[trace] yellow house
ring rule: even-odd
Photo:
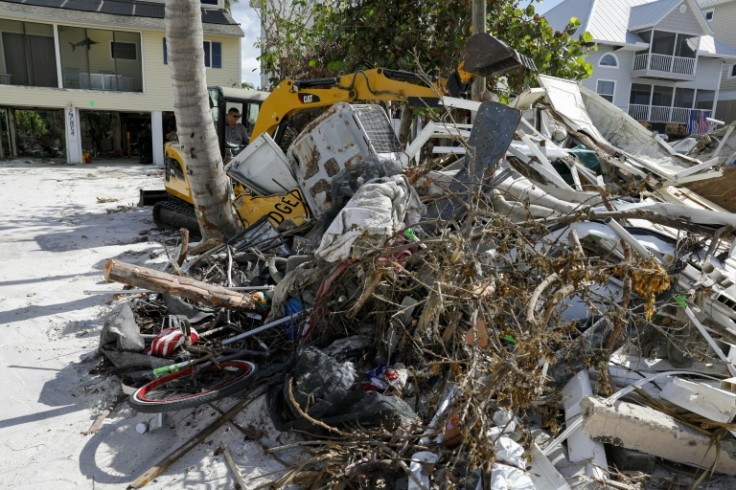
[[[142,163],[163,164],[164,135],[175,129],[170,73],[167,61],[163,0],[0,0],[0,154],[0,158],[19,157],[65,157],[68,163],[81,163],[84,158],[136,158]],[[201,0],[207,84],[240,88],[241,72],[240,40],[244,33],[224,8],[224,0]]]

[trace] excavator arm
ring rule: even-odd
[[[431,82],[413,73],[379,68],[357,72],[334,78],[307,80],[284,79],[263,103],[251,135],[251,141],[264,132],[278,140],[277,130],[281,124],[300,111],[333,105],[339,102],[372,101],[388,101],[407,102],[411,105],[426,106],[435,106],[443,95],[458,96],[475,77],[501,73],[521,66],[535,70],[534,62],[494,37],[485,33],[472,36],[466,45],[463,61],[447,81]]]
[[[339,102],[351,102],[364,100],[408,102],[413,105],[436,106],[441,96],[445,94],[444,86],[434,83],[430,86],[426,81],[414,73],[377,68],[332,78],[308,80],[283,80],[263,103],[251,135],[251,141],[264,132],[273,137],[280,124],[298,112],[315,108],[331,106]]]

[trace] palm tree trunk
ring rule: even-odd
[[[203,240],[214,238],[220,240],[236,233],[243,228],[235,214],[229,198],[229,182],[224,170],[216,133],[209,105],[204,58],[200,0],[165,0],[165,15],[168,61],[172,75],[172,83],[178,139],[190,182],[195,209]]]

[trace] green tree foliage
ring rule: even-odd
[[[15,110],[16,124],[16,129],[20,137],[44,136],[48,134],[49,130],[45,122],[38,112],[33,110]]]
[[[471,33],[471,0],[362,0],[350,2],[329,2],[309,4],[300,0],[293,3],[308,12],[284,19],[279,23],[272,20],[270,25],[278,25],[283,34],[272,36],[264,45],[264,70],[276,80],[288,77],[327,76],[380,66],[417,72],[418,67],[425,71],[442,76],[450,75],[462,58],[462,51]],[[541,0],[487,0],[487,31],[534,60],[539,72],[565,78],[581,79],[590,75],[592,68],[583,60],[587,49],[584,44],[591,42],[590,34],[576,35],[580,22],[573,18],[563,31],[556,31],[549,26],[546,20],[535,12],[534,4]],[[507,84],[513,92],[535,84],[534,73],[518,71],[507,76]],[[261,4],[262,21],[278,13],[268,8],[269,0],[252,0]],[[288,52],[294,54],[288,67],[283,61]],[[298,18],[309,19],[301,24]]]
[[[310,0],[250,0],[250,5],[259,15],[262,33],[256,45],[262,52],[260,58],[262,71],[268,75],[269,82],[273,87],[281,80],[287,78],[308,78],[326,75],[325,71],[317,67],[317,63],[313,61],[318,43],[319,35],[315,27],[315,15],[321,14],[324,9],[321,3]]]
[[[521,2],[491,1],[488,5],[488,32],[505,42],[527,56],[533,59],[539,73],[570,79],[583,79],[592,75],[592,67],[584,60],[592,37],[587,31],[578,36],[577,31],[581,21],[573,17],[563,31],[557,31],[549,26],[545,18],[536,13],[532,2],[525,8],[518,7]],[[508,75],[508,84],[512,91],[518,91],[525,87],[536,86],[535,74],[528,71],[515,71]]]
[[[412,71],[416,71],[418,63],[425,71],[439,71],[446,75],[456,67],[461,52],[470,33],[471,0],[397,0],[390,2],[375,0],[364,0],[351,5],[325,6],[314,28],[318,36],[330,42],[329,49],[322,52],[329,72],[349,72],[364,68],[383,67]]]

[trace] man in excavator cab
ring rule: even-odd
[[[240,110],[236,107],[232,107],[228,110],[227,117],[227,124],[225,127],[225,163],[227,163],[236,155],[246,147],[249,142],[249,133],[246,127],[240,122],[241,118]]]

